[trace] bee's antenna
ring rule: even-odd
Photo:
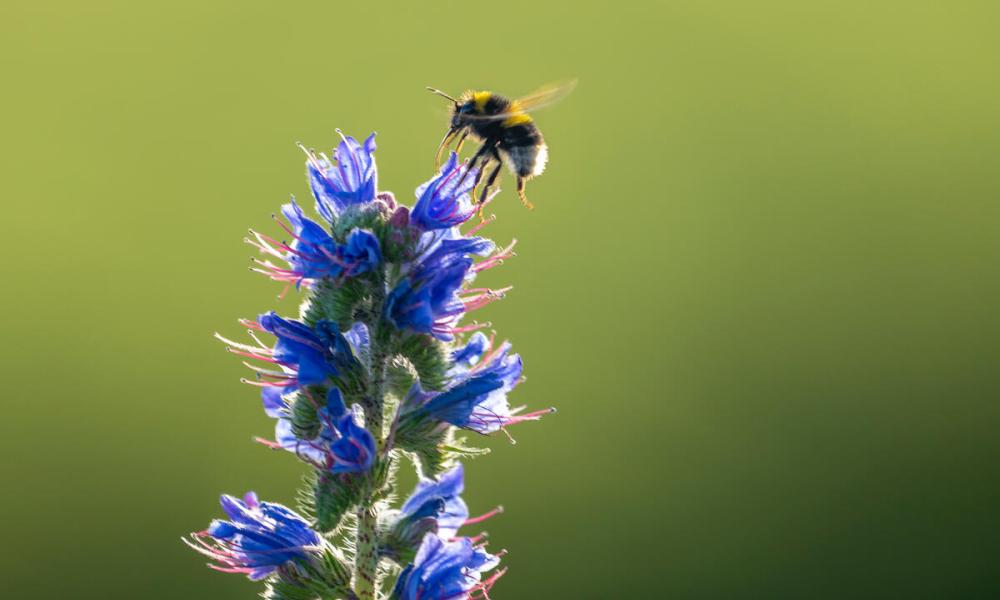
[[[438,89],[431,87],[427,87],[426,89],[434,94],[441,96],[451,101],[457,105],[458,101],[454,98]]]

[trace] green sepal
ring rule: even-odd
[[[322,425],[317,414],[316,398],[325,398],[325,394],[314,387],[307,391],[297,391],[291,401],[290,413],[293,432],[297,438],[305,440],[315,439],[320,433]]]
[[[371,203],[362,205],[353,205],[346,208],[331,227],[331,233],[335,240],[341,243],[345,242],[350,232],[355,229],[362,229],[369,230],[381,242],[386,221],[389,216],[386,207],[381,203]]]
[[[291,562],[279,567],[275,576],[270,579],[262,597],[269,600],[356,600],[357,598],[350,586],[350,572],[344,561],[329,548],[325,548],[321,555],[309,559]]]
[[[391,467],[389,461],[376,460],[370,471],[363,473],[345,473],[337,474],[326,472],[318,472],[313,481],[313,497],[308,507],[315,520],[315,528],[319,531],[325,533],[335,532],[342,522],[344,515],[353,510],[363,498],[370,498],[374,502],[386,496],[388,492],[387,484]]]
[[[394,356],[387,366],[386,379],[389,392],[399,399],[403,399],[417,380],[417,373],[409,361],[401,356]]]
[[[261,595],[265,600],[316,600],[317,596],[311,589],[304,587],[292,584],[280,580],[276,580],[269,583]]]
[[[455,437],[453,429],[449,434],[447,442],[441,446],[442,451],[448,455],[450,460],[458,460],[468,458],[474,458],[486,455],[491,452],[491,448],[486,448],[470,446],[466,445],[467,439],[464,437]]]
[[[328,547],[324,551],[321,557],[321,563],[326,574],[327,581],[332,581],[344,588],[349,589],[351,577],[351,569],[349,564],[339,553]]]
[[[350,473],[338,474],[325,472],[319,474],[315,480],[314,491],[313,511],[317,530],[324,533],[333,532],[338,528],[344,515],[355,505],[360,501],[367,487],[365,474]]]
[[[472,458],[488,454],[490,449],[467,446],[465,438],[455,438],[455,428],[449,427],[442,430],[440,422],[428,421],[419,421],[405,417],[401,419],[396,436],[396,446],[400,449],[408,452],[418,468],[418,475],[425,478],[435,478],[449,468],[457,461],[464,458]]]
[[[419,236],[419,232],[408,226],[409,216],[404,207],[398,207],[396,211],[392,214],[378,236],[383,257],[386,263],[399,264],[412,260],[415,247],[415,240]]]
[[[400,565],[405,565],[412,562],[426,533],[438,533],[438,522],[435,517],[430,516],[415,520],[407,518],[400,518],[399,511],[389,511],[381,516],[379,526],[381,533],[379,551],[380,557],[389,559]]]
[[[349,407],[353,404],[358,403],[364,404],[367,402],[366,397],[366,387],[364,369],[358,364],[353,367],[344,369],[334,381],[335,384],[342,394],[345,405]]]
[[[447,430],[441,430],[439,423],[433,422],[424,422],[418,423],[404,417],[399,423],[395,440],[396,447],[409,453],[417,466],[420,476],[424,478],[433,478],[447,469],[447,459],[441,447],[446,441],[448,434]]]
[[[416,372],[422,387],[426,391],[439,391],[443,389],[447,381],[447,372],[450,366],[450,359],[447,347],[442,343],[426,335],[409,335],[399,343],[398,353],[406,358],[413,367]]]
[[[371,285],[367,278],[363,276],[345,278],[323,278],[318,281],[300,310],[303,322],[313,328],[319,321],[324,320],[337,324],[341,331],[345,331],[356,321],[355,312],[364,306],[367,297],[371,294]]]

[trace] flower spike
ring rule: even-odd
[[[499,566],[506,551],[487,551],[488,534],[471,530],[504,511],[501,506],[472,515],[462,497],[465,487],[465,460],[488,452],[465,444],[462,429],[485,435],[506,432],[510,425],[537,420],[554,409],[524,412],[507,399],[524,380],[522,358],[492,330],[491,322],[466,316],[508,296],[513,286],[475,284],[476,276],[514,256],[515,240],[504,248],[477,234],[495,217],[460,230],[497,192],[476,205],[474,188],[482,173],[452,151],[443,166],[416,189],[413,207],[402,205],[391,192],[377,189],[374,134],[360,142],[339,132],[340,141],[330,155],[306,149],[306,173],[319,217],[310,217],[294,198],[280,207],[271,234],[252,229],[245,240],[258,251],[249,268],[305,296],[298,315],[283,316],[272,310],[239,322],[247,331],[245,338],[216,335],[249,371],[241,380],[258,392],[265,415],[273,420],[274,439],[252,438],[261,444],[301,463],[308,474],[300,495],[301,513],[247,494],[244,498],[221,497],[226,518],[184,538],[189,547],[210,558],[210,568],[264,582],[264,598],[341,598],[345,600],[488,600],[492,588],[507,571]],[[410,495],[395,509],[396,473],[405,455],[417,464],[418,483]]]

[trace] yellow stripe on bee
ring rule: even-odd
[[[503,127],[510,127],[523,124],[532,122],[532,118],[528,114],[524,113],[517,113],[511,115],[503,121]]]
[[[486,91],[473,92],[473,98],[475,105],[476,109],[481,112],[485,109],[486,104],[492,95],[493,93]]]
[[[509,103],[506,111],[511,114],[502,123],[504,127],[509,127],[532,122],[532,118],[524,112],[518,101],[514,100]]]

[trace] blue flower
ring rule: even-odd
[[[418,383],[413,386],[404,401],[401,418],[404,427],[428,421],[444,423],[486,434],[500,430],[507,426],[529,420],[536,420],[554,410],[548,409],[519,415],[520,408],[511,408],[506,396],[519,383],[522,372],[522,362],[518,354],[509,355],[510,345],[505,343],[497,349],[482,357],[471,367],[466,370],[458,368],[452,370],[452,384],[442,392],[424,392]]]
[[[282,318],[272,311],[259,316],[256,322],[245,320],[240,322],[252,329],[269,333],[277,338],[273,347],[269,347],[253,336],[258,345],[242,344],[217,335],[218,339],[228,344],[230,352],[272,364],[273,368],[262,368],[246,363],[258,376],[254,381],[244,379],[245,382],[262,388],[262,399],[265,411],[270,416],[277,418],[283,414],[285,408],[284,397],[306,386],[331,384],[343,371],[355,369],[360,365],[359,360],[367,356],[369,343],[367,328],[359,322],[343,335],[336,325],[327,321],[319,321],[313,329],[299,321]]]
[[[410,522],[430,517],[436,519],[438,535],[446,540],[452,538],[469,517],[469,510],[460,496],[464,488],[463,465],[459,465],[439,476],[437,480],[421,480],[411,495],[402,506],[400,515],[401,519]]]
[[[305,216],[301,209],[294,200],[282,206],[281,213],[289,221],[290,227],[278,221],[293,238],[292,243],[279,242],[258,232],[252,232],[255,238],[249,241],[263,253],[287,261],[289,268],[280,267],[267,260],[255,262],[263,268],[254,269],[278,281],[293,283],[298,287],[304,281],[310,281],[326,277],[352,277],[375,269],[382,260],[381,250],[377,237],[369,231],[355,228],[349,234],[344,244],[338,244],[325,228]]]
[[[369,358],[371,343],[370,333],[367,326],[361,322],[356,322],[343,336],[352,350],[354,355],[363,361],[367,362]]]
[[[334,151],[335,164],[325,154],[316,155],[308,152],[307,168],[308,176],[312,192],[317,202],[317,210],[328,222],[333,223],[337,215],[349,206],[371,202],[376,197],[377,185],[377,171],[373,154],[376,148],[374,132],[361,145],[351,136],[345,137],[338,131],[343,140]]]
[[[460,538],[453,541],[444,541],[429,532],[424,537],[413,563],[407,566],[400,575],[394,587],[392,595],[392,600],[457,600],[470,598],[474,592],[485,594],[505,572],[499,571],[484,581],[481,574],[496,567],[499,563],[499,556],[488,553],[481,546],[477,546],[468,538]]]
[[[339,257],[344,275],[353,276],[375,269],[382,259],[380,246],[377,238],[371,231],[355,228],[348,234],[345,244],[339,248],[340,253]]]
[[[450,228],[465,222],[477,211],[470,194],[478,173],[477,169],[469,169],[467,164],[458,165],[458,154],[452,151],[449,159],[436,177],[416,188],[417,201],[411,213],[411,221],[425,230]]]
[[[492,341],[481,332],[475,332],[469,339],[465,345],[453,351],[451,355],[454,367],[452,371],[461,373],[466,371],[479,361],[484,354],[491,347]]]
[[[385,304],[385,310],[388,317],[398,328],[407,328],[420,333],[429,333],[442,340],[451,340],[456,331],[455,324],[466,311],[466,305],[457,294],[473,268],[472,255],[485,255],[494,249],[493,242],[483,238],[450,237],[438,235],[434,232],[426,232],[422,238],[428,247],[411,267],[410,272],[390,293]]]
[[[326,406],[317,411],[321,426],[319,435],[313,440],[304,440],[295,436],[290,418],[283,415],[279,416],[276,426],[276,440],[277,446],[294,453],[304,460],[319,468],[335,473],[356,473],[368,471],[373,465],[376,453],[376,446],[374,438],[366,429],[357,424],[352,410],[348,410],[343,401],[340,391],[336,387],[328,390]]]
[[[281,211],[292,227],[291,235],[295,237],[285,257],[299,283],[302,279],[317,279],[323,277],[340,275],[341,267],[337,260],[337,245],[326,229],[310,219],[304,216],[302,209],[293,201],[282,206]]]
[[[319,321],[314,329],[300,322],[281,318],[272,311],[258,317],[259,329],[277,336],[274,348],[244,346],[225,340],[237,348],[234,352],[250,357],[275,363],[281,367],[282,372],[256,369],[262,381],[250,382],[263,387],[262,398],[265,412],[276,420],[276,442],[268,445],[289,450],[318,467],[335,473],[362,472],[371,468],[375,457],[375,442],[372,434],[356,423],[352,411],[346,409],[340,390],[333,385],[335,377],[360,366],[359,359],[368,355],[370,342],[367,326],[357,322],[345,335],[330,321]],[[316,411],[322,427],[315,439],[304,440],[295,436],[284,397],[297,390],[311,399],[312,392],[303,388],[315,385],[329,385],[325,406]]]
[[[271,357],[274,362],[283,367],[295,377],[271,375],[273,387],[285,387],[285,394],[305,386],[322,384],[339,375],[334,356],[335,351],[350,352],[349,346],[334,328],[326,327],[319,327],[315,330],[298,321],[281,318],[274,311],[260,315],[258,322],[261,329],[275,336],[277,340],[271,352]],[[330,339],[332,333],[334,340]]]
[[[483,522],[502,512],[503,507],[497,507],[482,515],[470,519],[468,508],[460,496],[464,488],[462,464],[457,464],[454,468],[442,474],[436,479],[421,479],[413,492],[403,505],[393,528],[393,536],[395,556],[411,560],[422,542],[426,532],[434,533],[444,541],[450,541],[456,538],[458,530],[463,526]],[[475,542],[485,538],[484,533],[471,540]]]
[[[304,518],[282,505],[259,501],[255,493],[249,491],[242,500],[227,495],[221,496],[221,504],[230,521],[214,520],[207,530],[192,534],[192,540],[183,540],[192,548],[214,560],[218,564],[209,564],[211,568],[224,572],[247,574],[250,579],[257,580],[264,578],[289,561],[304,559],[321,549],[322,543],[320,535],[311,529]]]

